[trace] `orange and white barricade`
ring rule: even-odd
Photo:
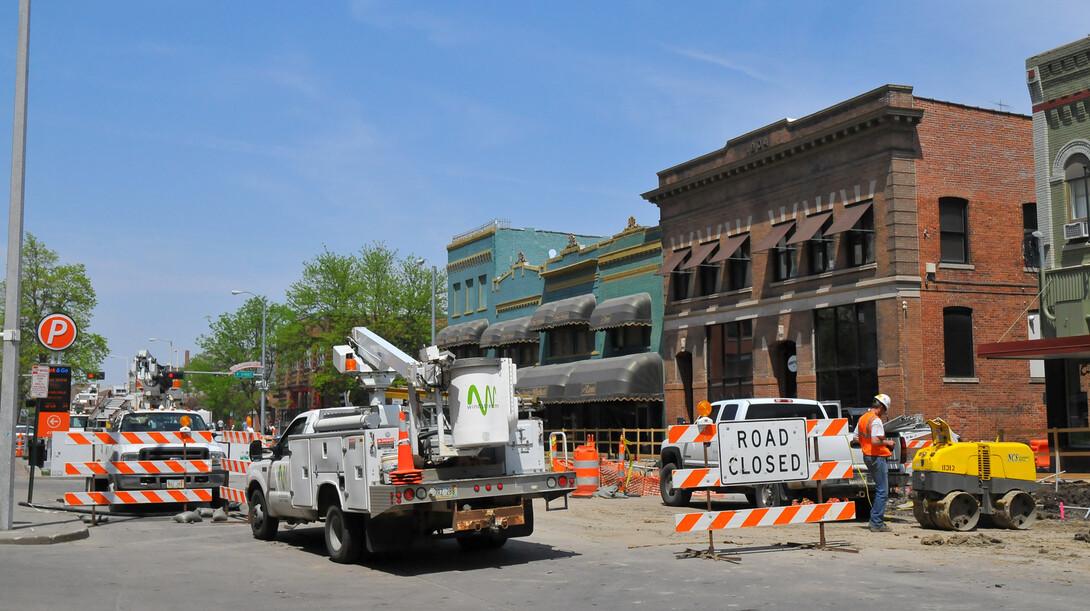
[[[100,462],[65,463],[65,475],[86,476],[117,474],[129,475],[140,474],[174,474],[183,475],[189,473],[207,473],[211,471],[211,460],[163,460],[159,461]]]
[[[675,515],[675,532],[690,532],[750,527],[823,522],[855,519],[855,502],[844,502],[795,505],[791,506],[728,511],[693,513]]]
[[[175,503],[198,502],[212,502],[212,495],[210,489],[175,489],[171,490],[152,490],[105,492],[89,492],[65,493],[65,504],[71,506],[89,506],[129,504]]]

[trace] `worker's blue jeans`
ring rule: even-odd
[[[872,456],[864,455],[864,462],[873,478],[876,486],[876,491],[871,510],[869,523],[871,527],[880,527],[884,525],[884,516],[888,495],[888,464],[885,457]]]

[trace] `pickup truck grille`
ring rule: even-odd
[[[139,454],[139,460],[203,460],[209,458],[209,451],[207,447],[185,447],[183,452],[183,446],[157,446],[151,447],[141,448]]]

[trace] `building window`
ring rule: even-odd
[[[546,332],[549,344],[549,359],[557,359],[589,355],[594,345],[594,332],[589,330],[587,325],[569,325],[551,329]]]
[[[735,291],[748,288],[752,285],[751,276],[750,241],[747,237],[745,240],[727,261],[727,290],[731,291]]]
[[[720,274],[722,268],[721,264],[704,262],[697,266],[697,272],[695,280],[697,284],[698,296],[705,296],[714,294],[718,292],[718,285]]]
[[[948,307],[943,310],[944,355],[945,359],[945,377],[952,378],[971,378],[975,377],[973,354],[972,310],[964,307]]]
[[[847,267],[858,267],[875,262],[875,237],[873,208],[867,210],[847,233],[846,237],[847,247]]]
[[[651,327],[644,325],[631,325],[608,329],[606,343],[608,351],[607,356],[616,356],[647,352],[650,347]]]
[[[694,274],[689,270],[684,270],[676,269],[670,273],[670,290],[673,301],[679,301],[691,298],[691,280]]]
[[[970,260],[969,255],[968,210],[968,201],[962,198],[950,197],[944,197],[939,199],[940,231],[940,262],[968,264]]]
[[[880,391],[878,381],[878,336],[874,302],[868,302],[820,309],[815,311],[815,366],[817,381],[817,399],[822,400],[840,400],[843,407],[869,407],[873,396]]]
[[[823,234],[833,221],[829,218],[807,243],[810,263],[810,272],[813,274],[819,274],[834,270],[835,254],[835,245],[833,237]]]
[[[500,358],[509,358],[518,367],[523,367],[536,366],[538,363],[538,356],[539,346],[535,343],[520,343],[505,345],[497,348],[497,356]]]
[[[1022,246],[1024,267],[1040,269],[1040,239],[1036,236],[1032,234],[1038,230],[1036,203],[1026,203],[1022,205],[1023,215],[1023,241]]]
[[[458,311],[460,301],[461,283],[456,282],[452,284],[452,297],[450,311],[452,317],[457,317],[460,315]]]
[[[473,301],[476,296],[474,289],[474,279],[466,279],[465,284],[466,288],[465,293],[465,313],[469,314],[475,311],[476,307]]]
[[[753,397],[753,343],[752,320],[740,321],[708,326],[708,351],[707,362],[708,396],[712,400]]]
[[[478,279],[478,309],[483,309],[487,307],[485,292],[485,287],[487,283],[487,275],[481,275]]]
[[[793,234],[796,228],[792,227],[787,233],[776,245],[772,250],[773,274],[773,281],[782,281],[797,277],[797,259],[798,255],[796,245],[786,243]]]
[[[1065,179],[1068,191],[1069,213],[1070,221],[1087,220],[1090,209],[1090,161],[1085,155],[1077,154],[1070,158],[1065,166]]]

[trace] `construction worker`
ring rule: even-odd
[[[893,454],[889,448],[893,447],[894,441],[886,439],[883,421],[887,414],[891,401],[890,396],[880,393],[874,397],[871,409],[860,418],[857,424],[856,433],[862,450],[864,461],[876,485],[876,491],[870,514],[869,527],[872,532],[891,532],[891,528],[884,522],[884,513],[888,497],[888,467],[887,458]]]

